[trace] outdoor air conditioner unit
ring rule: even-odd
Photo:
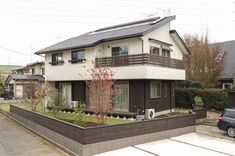
[[[155,116],[155,110],[153,109],[146,109],[145,112],[145,118],[149,120],[153,119]]]
[[[77,106],[78,105],[78,101],[71,101],[71,103],[70,107],[73,108]]]

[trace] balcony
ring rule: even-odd
[[[151,54],[135,54],[137,55],[132,55],[120,56],[110,57],[96,58],[95,61],[96,66],[105,67],[118,67],[123,66],[140,65],[150,65],[163,67],[176,69],[180,69],[184,70],[185,68],[185,62],[181,60],[169,58]]]

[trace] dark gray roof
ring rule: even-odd
[[[221,45],[222,49],[222,50],[224,53],[224,67],[221,77],[221,79],[235,78],[235,40],[231,41],[229,41],[218,43]]]
[[[42,62],[37,61],[35,62],[30,63],[25,66],[18,68],[14,70],[11,71],[19,71],[27,69],[31,69],[29,68],[31,67],[38,64],[44,64],[44,62],[40,61]]]
[[[94,46],[102,42],[120,39],[135,37],[142,36],[146,34],[175,19],[175,16],[170,16],[162,19],[159,19],[159,17],[155,18],[152,18],[144,20],[127,23],[110,27],[108,27],[102,28],[92,32],[87,33],[77,37],[71,38],[69,39],[43,49],[36,52],[34,53],[37,54],[41,54],[60,51],[63,50],[67,50],[72,49],[89,47]]]
[[[9,82],[10,79],[17,80],[32,80],[41,81],[41,82],[45,81],[45,78],[41,75],[29,75],[15,74],[10,74],[6,80],[7,81]]]
[[[27,66],[32,66],[40,64],[44,64],[44,62],[42,61],[38,62],[40,61],[35,61],[37,62],[32,62],[26,65]]]

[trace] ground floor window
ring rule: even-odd
[[[232,89],[232,83],[223,83],[223,87],[222,85],[223,89]]]
[[[121,111],[128,112],[129,110],[129,83],[127,82],[125,83],[118,83],[114,84],[115,95],[113,101],[113,110],[116,111]]]
[[[72,88],[71,83],[67,82],[69,83],[60,83],[60,90],[65,99],[66,104],[67,106],[71,106],[72,94]]]
[[[151,80],[150,83],[150,98],[160,98],[161,96],[161,85],[162,85],[161,81],[153,80]]]

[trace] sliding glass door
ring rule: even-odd
[[[113,110],[115,111],[119,111],[128,112],[129,110],[129,86],[128,82],[126,83],[120,83],[114,84],[115,93],[114,102]]]
[[[67,106],[71,106],[72,94],[72,90],[71,83],[60,83],[60,86],[63,97],[64,96],[66,103]]]

